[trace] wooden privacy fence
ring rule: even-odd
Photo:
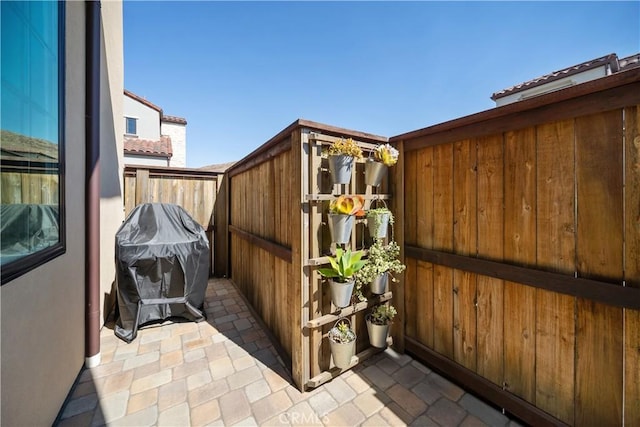
[[[370,201],[374,198],[389,198],[382,194],[375,195],[363,182],[363,163],[358,164],[350,186],[333,186],[329,180],[328,167],[321,155],[323,146],[343,137],[351,137],[367,150],[373,147],[372,143],[386,142],[386,138],[337,128],[299,119],[255,151],[228,170],[230,212],[229,217],[231,277],[252,306],[258,313],[282,348],[283,358],[291,368],[292,377],[300,389],[314,388],[342,371],[333,367],[326,334],[339,315],[349,315],[358,335],[356,347],[357,359],[361,360],[374,352],[368,343],[363,311],[374,303],[389,300],[392,293],[339,311],[334,311],[331,305],[328,286],[324,286],[316,269],[327,261],[331,243],[328,228],[325,223],[328,204],[338,193],[361,194]],[[362,244],[362,227],[356,226],[352,238],[352,248]]]
[[[22,161],[3,160],[2,171],[0,178],[2,181],[2,193],[0,196],[2,204],[33,204],[56,205],[59,203],[59,168],[58,163],[37,161]]]
[[[226,195],[221,192],[223,179],[223,175],[218,173],[193,169],[127,165],[125,169],[124,194],[125,216],[129,214],[134,207],[142,203],[170,203],[180,205],[205,229],[209,240],[211,252],[211,274],[225,272],[227,260],[225,232],[219,233],[213,233],[219,223],[222,229],[226,231],[226,216],[225,201]]]
[[[392,138],[402,152],[395,179],[398,233],[401,237],[407,269],[402,290],[404,334],[396,344],[531,424],[614,425],[640,425],[640,162],[640,68],[546,95]]]

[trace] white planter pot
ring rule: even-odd
[[[335,366],[341,369],[349,368],[352,358],[355,354],[355,347],[356,341],[354,340],[348,343],[339,343],[335,342],[330,339],[330,347],[333,360]]]
[[[370,344],[374,347],[381,348],[385,348],[387,345],[387,340],[389,329],[389,324],[383,325],[378,325],[370,322],[370,315],[366,315],[366,321]]]
[[[337,282],[333,280],[329,280],[330,289],[332,302],[336,307],[341,308],[349,306],[351,303],[351,299],[354,286],[356,280],[352,280],[344,283]]]
[[[335,214],[328,214],[328,221],[333,243],[341,244],[345,244],[349,242],[351,238],[351,234],[355,221],[355,216],[351,215]]]
[[[369,232],[371,238],[377,239],[381,239],[386,238],[389,224],[390,216],[389,212],[385,212],[367,217],[367,225]]]
[[[388,290],[388,286],[389,276],[388,271],[377,276],[370,284],[370,289],[373,294],[385,294]]]
[[[374,161],[367,161],[365,164],[365,184],[373,186],[379,186],[382,180],[386,174],[388,167],[382,163]]]
[[[331,155],[328,157],[329,167],[333,184],[348,184],[351,179],[351,171],[353,163],[353,157],[346,155]]]

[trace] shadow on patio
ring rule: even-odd
[[[60,414],[57,426],[120,425],[161,425],[176,426],[199,425],[321,425],[329,426],[382,425],[440,425],[444,426],[507,425],[515,423],[500,412],[482,402],[406,355],[399,354],[389,349],[372,357],[334,380],[306,393],[300,393],[293,383],[273,345],[231,281],[224,279],[209,279],[205,303],[208,320],[200,323],[176,321],[147,326],[139,330],[137,339],[128,344],[114,336],[112,324],[104,328],[101,335],[102,363],[96,368],[82,371]]]

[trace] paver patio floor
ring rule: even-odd
[[[57,426],[205,426],[274,426],[285,425],[300,426],[398,426],[405,425],[428,426],[502,426],[519,424],[406,355],[387,349],[331,381],[309,392],[301,393],[294,385],[274,347],[231,281],[224,279],[210,279],[207,290],[205,304],[208,320],[201,322],[169,322],[143,327],[134,341],[128,344],[116,337],[111,326],[104,327],[101,334],[102,363],[97,367],[82,371],[61,412]]]

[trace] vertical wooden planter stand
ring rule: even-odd
[[[329,289],[317,271],[318,267],[329,262],[326,256],[332,252],[327,216],[329,202],[341,194],[361,194],[366,200],[365,209],[375,199],[390,200],[387,181],[375,189],[364,184],[364,160],[358,162],[353,170],[350,184],[333,186],[330,179],[327,159],[322,158],[322,149],[340,138],[351,138],[361,146],[366,155],[379,144],[387,142],[387,138],[334,127],[299,119],[227,171],[226,178],[228,189],[230,275],[240,291],[255,310],[279,345],[279,351],[286,365],[290,364],[292,378],[300,390],[314,388],[344,371],[333,366],[327,334],[339,316],[348,316],[357,335],[356,350],[351,366],[380,350],[369,345],[364,317],[366,308],[392,299],[392,292],[379,296],[368,297],[368,301],[337,310],[331,303]],[[352,250],[365,250],[370,239],[363,221],[359,219],[354,227],[349,245]]]
[[[336,249],[330,242],[326,216],[328,203],[340,194],[354,195],[359,194],[365,198],[367,209],[373,199],[390,199],[389,194],[384,193],[387,187],[386,182],[375,190],[364,184],[364,161],[358,161],[352,171],[352,179],[348,185],[333,185],[330,180],[328,169],[327,160],[322,158],[322,150],[342,137],[352,137],[363,150],[365,156],[381,142],[362,141],[357,137],[346,134],[339,137],[316,130],[302,129],[303,156],[301,160],[301,168],[307,172],[302,174],[303,203],[306,208],[302,212],[302,223],[308,226],[308,234],[302,237],[308,243],[303,245],[303,274],[301,286],[307,290],[308,299],[303,302],[302,324],[304,370],[300,383],[302,389],[314,388],[326,382],[380,350],[369,345],[364,320],[365,310],[377,304],[388,301],[393,297],[391,292],[378,296],[368,296],[368,301],[358,303],[342,309],[337,309],[331,305],[328,288],[317,271],[317,267],[327,263],[326,255]],[[349,316],[357,335],[356,354],[348,368],[342,369],[335,367],[332,362],[327,335],[328,331],[339,318]],[[354,250],[366,250],[365,238],[369,235],[365,231],[363,220],[358,220],[353,230],[349,247]]]

